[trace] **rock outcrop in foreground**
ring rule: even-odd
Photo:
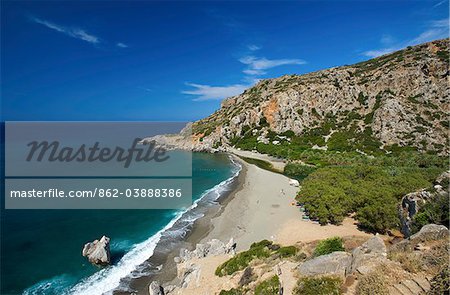
[[[105,236],[101,236],[103,237],[99,240],[95,240],[92,242],[86,243],[82,251],[83,256],[88,258],[89,262],[96,265],[103,266],[111,264],[110,255],[110,238]]]
[[[448,244],[449,230],[443,225],[430,224],[425,226],[416,234],[400,242],[376,235],[363,242],[361,237],[344,237],[346,251],[338,251],[316,257],[313,253],[318,242],[300,243],[294,246],[279,248],[281,246],[262,241],[256,244],[266,244],[268,249],[259,248],[261,252],[251,259],[247,267],[241,267],[237,263],[232,274],[217,273],[216,268],[230,261],[241,263],[250,255],[248,251],[234,254],[231,247],[217,240],[213,240],[205,244],[199,244],[194,251],[182,250],[177,260],[178,276],[176,280],[163,288],[155,281],[150,286],[150,294],[219,294],[223,289],[226,294],[248,295],[253,294],[288,294],[292,295],[303,294],[304,290],[319,292],[318,288],[329,288],[334,284],[332,294],[383,295],[391,294],[398,295],[443,294],[448,288]],[[272,253],[265,256],[261,253]],[[231,240],[229,245],[234,244]]]

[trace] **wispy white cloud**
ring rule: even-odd
[[[116,46],[122,48],[126,48],[130,47],[126,44],[121,42],[116,43]]]
[[[249,75],[262,75],[266,73],[265,69],[266,70],[275,67],[285,65],[301,65],[306,63],[305,61],[298,59],[275,59],[271,60],[266,58],[260,58],[252,56],[246,56],[238,60],[242,63],[248,66],[243,72]]]
[[[100,43],[100,38],[91,34],[90,34],[83,30],[78,28],[70,28],[66,27],[38,18],[32,17],[31,20],[38,24],[42,25],[48,28],[64,34],[71,37],[88,42],[92,44],[96,44]]]
[[[300,59],[268,59],[263,57],[245,56],[238,60],[247,67],[242,72],[246,75],[243,78],[241,83],[222,86],[205,85],[203,84],[187,83],[185,84],[195,89],[182,91],[183,94],[194,95],[197,97],[192,100],[196,101],[219,100],[240,94],[260,81],[260,80],[257,76],[266,74],[268,69],[284,65],[299,65],[307,63]],[[249,50],[254,51],[261,49],[261,47],[254,45],[247,46]]]
[[[406,41],[394,44],[390,44],[390,46],[378,49],[369,50],[362,53],[362,55],[372,58],[376,57],[396,51],[408,46],[411,46],[435,40],[449,37],[449,20],[447,17],[446,19],[436,20],[430,22],[427,30],[426,30],[414,38]],[[384,45],[388,45],[383,42],[383,37],[381,41]]]
[[[447,27],[448,29],[449,23],[449,18],[445,18],[447,19],[435,20],[431,22],[431,26],[435,28],[443,28]]]
[[[256,51],[261,49],[261,47],[253,44],[249,45],[246,47],[251,51]]]
[[[190,83],[185,84],[192,87],[195,89],[191,90],[182,91],[183,94],[193,95],[198,96],[192,100],[195,101],[219,100],[240,94],[246,89],[252,86],[251,84],[247,85],[242,84],[238,84],[223,86],[215,86],[205,85]]]
[[[373,58],[387,54],[388,54],[395,51],[399,49],[400,48],[395,47],[391,47],[389,48],[385,48],[373,50],[365,51],[363,54],[363,55],[368,57]]]
[[[380,42],[384,45],[389,45],[394,43],[395,41],[395,40],[392,35],[387,34],[383,34],[380,40]]]
[[[439,2],[434,5],[433,4],[433,8],[437,7],[447,2],[449,0],[443,0]]]
[[[138,87],[140,89],[147,92],[153,92],[153,89],[148,87],[140,87],[142,86]]]

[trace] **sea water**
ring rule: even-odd
[[[120,287],[126,277],[132,275],[139,277],[144,269],[148,270],[150,266],[145,264],[146,260],[153,255],[155,247],[163,238],[183,239],[189,226],[203,215],[194,209],[215,201],[227,190],[241,168],[226,155],[194,153],[192,159],[193,163],[193,206],[180,210],[5,210],[2,203],[1,226],[1,294],[88,294],[92,295],[106,293]],[[111,248],[112,266],[101,268],[92,265],[80,254],[84,244],[95,239],[99,239],[103,234],[111,238]]]

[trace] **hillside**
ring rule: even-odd
[[[448,117],[450,109],[448,98],[450,94],[449,78],[449,40],[445,39],[415,46],[357,64],[333,68],[303,75],[290,75],[272,79],[263,80],[240,95],[225,99],[218,111],[206,118],[193,123],[192,128],[195,150],[207,150],[224,146],[233,146],[245,149],[265,152],[272,147],[280,148],[293,146],[300,149],[314,148],[335,151],[352,151],[357,150],[372,154],[388,151],[395,151],[403,148],[445,154],[449,152],[447,141],[449,133],[449,124]]]

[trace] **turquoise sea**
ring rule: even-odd
[[[57,294],[99,294],[119,288],[123,290],[127,288],[127,277],[138,277],[158,268],[145,260],[154,254],[156,245],[162,242],[170,244],[171,240],[182,239],[195,220],[202,216],[200,208],[214,203],[220,195],[227,191],[241,168],[231,161],[227,155],[194,153],[192,158],[193,164],[193,206],[180,210],[4,210],[4,203],[2,195],[1,234],[1,294],[38,294],[42,295]],[[101,237],[105,234],[111,238],[111,249],[113,265],[106,268],[99,268],[92,265],[80,254],[84,243]]]

